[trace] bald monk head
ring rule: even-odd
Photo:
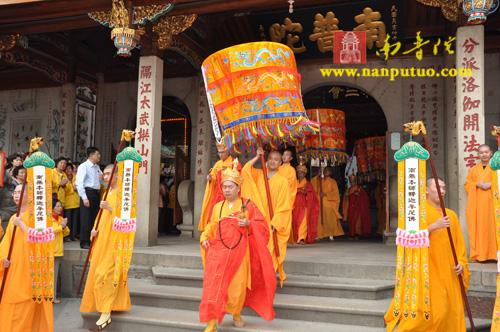
[[[332,173],[331,168],[332,167],[328,166],[323,169],[323,174],[325,178],[326,178],[330,177],[331,173]]]
[[[103,172],[103,177],[106,184],[108,184],[110,179],[112,170],[113,168],[113,164],[110,164],[106,166]],[[111,183],[111,187],[115,188],[117,181],[117,171],[116,169]]]
[[[270,152],[267,161],[267,166],[269,170],[269,172],[273,173],[278,171],[280,164],[281,166],[282,157],[281,153],[278,151],[275,150]]]
[[[490,148],[487,144],[483,144],[478,147],[478,153],[479,159],[480,159],[483,166],[487,166],[491,158],[493,153]]]
[[[293,155],[291,151],[287,149],[287,150],[284,151],[282,157],[282,161],[284,165],[289,165],[293,158]]]
[[[21,193],[22,191],[22,184],[20,184],[16,186],[14,191],[12,195],[13,195],[13,199],[16,205],[19,205]],[[25,190],[23,196],[22,204],[21,205],[23,206],[28,204],[28,195],[27,190],[28,186],[25,186]]]
[[[440,208],[440,200],[436,186],[434,178],[429,178],[426,182],[426,188],[427,200],[434,206],[438,208]],[[438,178],[438,181],[442,197],[444,198],[446,191],[446,187],[445,183],[442,179]]]

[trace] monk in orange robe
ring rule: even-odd
[[[0,287],[1,285],[6,268],[8,268],[6,283],[0,305],[0,332],[29,331],[36,331],[43,332],[48,331],[53,332],[53,311],[52,302],[48,301],[43,301],[39,304],[32,301],[29,259],[29,245],[27,241],[28,215],[28,203],[27,190],[25,190],[20,213],[21,217],[12,216],[10,220],[4,237],[0,245]],[[17,185],[13,193],[14,203],[19,204],[22,185]],[[16,231],[15,238],[10,261],[7,260],[9,247],[13,238],[14,225],[18,227]]]
[[[127,284],[123,285],[123,276],[120,276],[118,288],[113,286],[114,261],[110,266],[110,253],[112,242],[112,231],[114,219],[116,212],[116,197],[117,175],[115,172],[106,201],[101,201],[100,206],[102,213],[98,230],[95,223],[91,233],[94,242],[90,262],[90,266],[80,309],[81,312],[92,312],[97,310],[101,315],[95,326],[91,327],[89,331],[99,331],[107,327],[111,324],[111,311],[126,311],[131,309],[130,297]],[[109,182],[113,165],[111,164],[106,167],[103,173],[104,181]]]
[[[317,225],[317,238],[321,239],[325,238],[329,238],[331,243],[334,241],[334,237],[339,236],[343,236],[344,232],[340,222],[342,218],[339,212],[340,198],[337,183],[335,180],[330,177],[331,173],[331,167],[328,166],[323,169],[323,173],[324,177],[317,176],[311,179],[311,183],[315,191],[318,195],[318,200],[323,199],[323,214],[319,210],[319,219]],[[320,180],[322,183],[322,191],[320,191]],[[323,215],[323,221],[321,221],[321,215]]]
[[[430,317],[427,322],[424,318],[424,314],[420,309],[416,319],[403,317],[399,321],[397,332],[440,332],[445,331],[462,332],[466,331],[464,308],[459,281],[457,275],[461,275],[467,292],[470,275],[468,267],[465,243],[457,215],[452,210],[446,209],[447,216],[443,217],[439,199],[434,179],[427,179],[427,201],[425,207],[430,242],[429,251],[429,277]],[[385,316],[388,331],[393,331],[398,320],[394,319],[393,310],[394,300]],[[450,228],[459,264],[455,264],[447,233],[446,227]],[[446,189],[444,181],[439,180],[440,189],[444,199]],[[423,308],[423,295],[418,299],[420,308]]]
[[[275,315],[273,308],[273,301],[276,289],[276,278],[271,255],[267,247],[270,235],[268,226],[264,216],[259,210],[254,202],[239,196],[240,187],[242,179],[238,171],[236,167],[226,169],[222,175],[222,188],[225,199],[215,205],[212,215],[212,219],[201,236],[202,256],[205,268],[202,297],[199,312],[201,322],[207,322],[206,332],[217,331],[216,322],[221,323],[226,312],[233,314],[233,323],[235,327],[244,327],[244,322],[241,317],[241,311],[244,306],[249,306],[265,320],[272,320]]]
[[[377,232],[379,234],[383,235],[386,228],[386,185],[385,181],[381,181],[376,188],[374,193],[376,202],[377,212],[377,218],[379,226]]]
[[[211,216],[213,208],[216,204],[224,199],[224,197],[221,188],[221,177],[222,171],[228,167],[232,163],[233,159],[224,144],[217,144],[217,149],[220,160],[216,162],[216,163],[207,176],[207,181],[200,220],[198,227],[198,231],[204,231],[207,224],[211,220]],[[239,165],[239,169],[241,170],[241,165]]]
[[[343,208],[344,220],[347,220],[349,225],[350,240],[354,239],[358,240],[358,235],[371,235],[371,220],[369,208],[369,197],[365,190],[357,184],[357,178],[353,173],[349,177],[351,187],[346,190],[343,200]]]
[[[319,202],[318,197],[312,186],[305,177],[308,168],[301,164],[297,168],[297,193],[294,208],[292,212],[292,219],[294,239],[295,243],[313,243],[317,235],[317,226],[319,215]]]
[[[465,189],[468,195],[466,213],[469,236],[470,248],[470,262],[478,261],[497,260],[497,244],[495,234],[495,227],[493,195],[491,187],[492,179],[492,170],[488,162],[492,156],[492,152],[487,144],[478,147],[478,154],[481,162],[471,168],[467,177],[465,184]]]
[[[282,176],[278,172],[281,161],[281,153],[277,151],[273,151],[268,155],[267,163],[268,179],[272,206],[274,215],[271,220],[270,215],[268,201],[266,192],[265,181],[262,170],[253,167],[262,154],[264,156],[264,150],[259,148],[255,157],[245,164],[242,170],[243,183],[242,184],[242,197],[251,197],[261,211],[265,216],[271,231],[276,232],[279,257],[275,251],[275,245],[272,233],[271,234],[268,247],[273,259],[274,268],[279,274],[281,286],[286,278],[286,275],[283,269],[283,262],[285,258],[287,246],[287,242],[289,238],[292,225],[292,207],[290,204],[290,198],[288,181]]]
[[[282,155],[282,163],[279,167],[279,174],[286,178],[288,182],[289,187],[290,199],[290,203],[293,208],[294,204],[297,192],[297,177],[295,168],[291,166],[290,162],[291,162],[293,158],[293,153],[289,150],[285,150]],[[290,237],[288,242],[293,245],[295,236],[293,226],[290,232]]]

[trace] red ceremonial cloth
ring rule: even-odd
[[[356,223],[361,216],[361,235],[369,235],[371,232],[371,221],[370,210],[369,197],[365,190],[361,187],[358,184],[356,189],[350,188],[351,193],[348,197],[349,201],[348,212],[348,220],[350,236],[354,236],[356,232]],[[356,190],[360,194],[358,195],[355,194]]]
[[[319,216],[319,200],[310,182],[307,182],[306,186],[298,189],[295,201],[295,205],[292,214],[292,221],[294,240],[295,244],[298,241],[299,229],[307,209],[307,236],[306,243],[313,243],[317,235],[317,224]],[[302,193],[303,188],[306,190],[306,194]]]
[[[218,323],[221,323],[226,312],[225,308],[229,297],[228,292],[229,285],[240,266],[248,246],[250,251],[251,285],[252,289],[247,289],[244,305],[250,307],[265,320],[270,321],[276,316],[273,307],[273,302],[277,285],[275,272],[271,255],[266,245],[269,241],[270,233],[266,220],[255,204],[251,201],[247,207],[250,224],[247,228],[239,226],[236,218],[227,218],[237,216],[240,212],[231,214],[222,218],[219,222],[216,238],[209,240],[210,245],[206,251],[206,263],[203,284],[203,290],[199,313],[201,322],[207,322],[212,319],[217,319]],[[235,248],[229,249],[225,246],[232,247],[237,244],[241,234],[241,240]],[[244,205],[248,202],[245,198]]]

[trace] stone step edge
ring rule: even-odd
[[[336,298],[343,302],[343,306],[335,305],[325,305],[322,297],[307,296],[301,295],[281,294],[277,293],[275,298],[274,307],[279,309],[298,310],[311,310],[325,312],[352,314],[362,314],[374,316],[384,315],[390,303],[390,299],[373,300],[355,299],[350,299]],[[153,286],[159,290],[154,291],[149,289],[147,290],[142,289],[135,290],[129,287],[129,292],[131,297],[136,296],[144,296],[153,298],[192,301],[201,302],[201,293],[196,295],[188,294],[180,294],[177,292],[172,292],[171,288],[179,289],[180,287],[150,284],[145,287]],[[371,309],[358,309],[355,304],[361,305],[367,303],[379,302],[383,307],[377,310]],[[319,300],[317,305],[300,303],[305,298]],[[195,290],[199,291],[199,288],[189,287],[182,287],[191,291]],[[297,299],[296,302],[288,298]],[[352,307],[345,307],[347,303]],[[130,281],[129,286],[131,286]]]
[[[322,288],[333,289],[364,291],[378,291],[394,289],[394,280],[378,279],[379,282],[387,281],[387,285],[378,285],[374,286],[365,284],[369,279],[348,278],[334,277],[306,276],[312,280],[310,282],[293,280],[293,274],[287,274],[287,278],[284,283],[284,287]],[[203,270],[197,270],[192,274],[187,273],[190,269],[173,268],[154,266],[152,269],[153,277],[164,279],[177,278],[175,279],[181,278],[193,281],[203,281]],[[353,281],[359,281],[359,284],[343,284],[341,279]],[[331,283],[316,281],[313,280],[319,278],[327,280],[332,279]],[[168,273],[164,271],[168,269]],[[297,276],[302,278],[305,276]]]
[[[116,314],[112,312],[112,320],[121,321],[127,323],[135,323],[165,327],[178,327],[200,331],[206,327],[206,324],[199,321],[198,312],[189,310],[162,308],[154,308],[138,305],[132,305],[132,310],[130,311]],[[225,331],[245,332],[266,331],[281,332],[290,331],[289,326],[292,320],[276,318],[271,322],[267,322],[258,316],[242,316],[248,324],[243,328],[236,328],[231,325],[231,315],[227,314],[224,318],[223,322],[219,327]],[[332,323],[300,321],[292,321],[293,326],[300,322],[301,328],[309,328],[310,332],[319,328],[324,331],[347,331],[370,332],[382,332],[387,330],[383,328]],[[98,312],[92,313],[82,313],[83,319],[92,322],[100,317]],[[184,318],[184,316],[193,317],[190,321],[175,320],[176,316]],[[281,327],[268,326],[271,324],[280,326]]]

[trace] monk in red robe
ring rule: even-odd
[[[207,176],[207,183],[202,207],[202,211],[198,228],[199,231],[204,231],[207,223],[210,222],[213,208],[216,204],[224,199],[221,187],[221,173],[233,162],[233,158],[230,154],[224,143],[217,143],[217,152],[220,160],[216,162],[213,168],[212,168]],[[239,171],[242,167],[239,163]]]
[[[244,323],[241,317],[241,311],[244,306],[250,307],[264,319],[270,321],[275,317],[273,302],[276,289],[276,277],[272,258],[267,246],[271,234],[266,219],[254,203],[248,199],[239,196],[240,187],[242,180],[237,168],[237,160],[222,173],[222,189],[225,199],[215,205],[211,218],[200,238],[205,269],[204,275],[202,299],[199,310],[200,322],[207,322],[206,332],[217,331],[216,322],[221,323],[227,311],[233,315],[233,323],[235,327],[243,327]]]
[[[347,220],[349,225],[350,241],[354,238],[357,240],[359,239],[358,235],[371,235],[371,220],[369,206],[369,196],[363,188],[357,184],[357,178],[353,173],[349,177],[351,187],[346,190],[343,201],[343,208],[344,220]]]
[[[319,200],[315,191],[312,185],[305,177],[307,171],[307,167],[301,164],[297,168],[297,178],[298,176],[297,185],[297,191],[294,208],[292,212],[292,221],[294,240],[295,243],[314,243],[317,233],[317,226],[319,215]]]

